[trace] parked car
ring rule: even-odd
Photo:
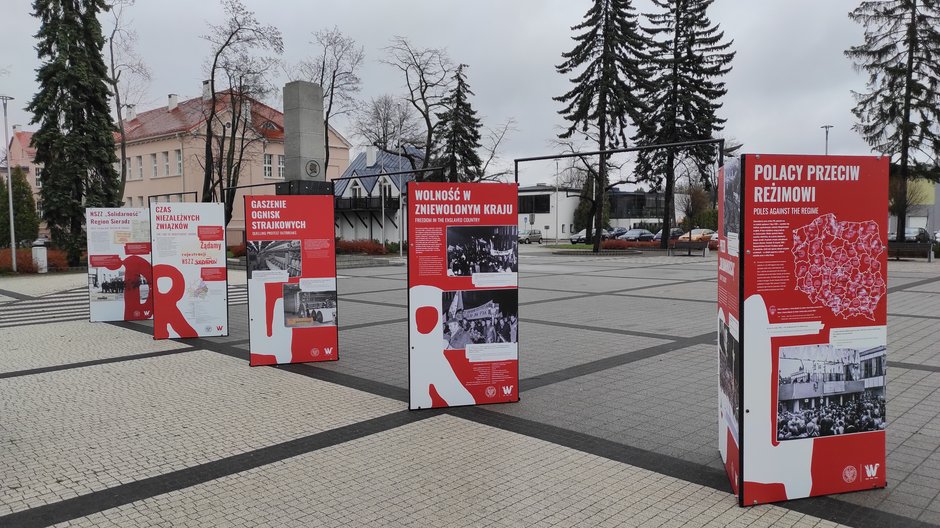
[[[689,232],[685,233],[678,238],[679,241],[709,241],[712,235],[715,231],[708,229],[701,228],[697,229],[694,229]]]
[[[518,241],[521,243],[531,244],[534,241],[541,245],[542,239],[541,231],[536,229],[525,231],[520,231],[518,235]]]
[[[905,233],[904,242],[929,242],[933,240],[928,232],[923,228],[916,228],[910,227],[905,229]],[[897,241],[897,232],[890,232],[888,235],[888,241]]]
[[[680,228],[670,228],[670,234],[669,239],[674,240],[678,239],[685,231]],[[662,239],[662,230],[660,230],[654,235],[653,240],[658,241]]]
[[[646,229],[630,229],[623,234],[616,238],[621,240],[630,241],[649,241],[653,240],[654,234]]]
[[[609,237],[613,239],[617,239],[622,235],[629,230],[628,228],[617,226],[619,227],[613,227],[609,232]]]
[[[586,236],[586,230],[582,230],[569,238],[572,244],[581,244],[588,243]],[[609,237],[609,233],[605,230],[601,230],[601,239],[606,241]]]

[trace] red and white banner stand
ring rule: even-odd
[[[86,208],[86,217],[89,305],[91,322],[137,320],[149,319],[152,315],[153,303],[151,295],[151,245],[150,241],[149,212],[147,208]]]
[[[338,360],[337,299],[334,211],[333,197],[331,193],[327,195],[245,196],[249,314],[250,366]]]
[[[721,305],[722,283],[737,279],[740,293],[736,313],[742,314],[737,331],[729,324],[724,344],[739,342],[735,383],[741,402],[737,415],[739,452],[736,466],[730,444],[724,454],[742,506],[882,487],[886,485],[885,425],[886,353],[888,159],[881,157],[745,155],[741,159],[739,260],[725,259],[720,249],[719,280],[719,317],[736,312]],[[732,439],[725,428],[727,443]]]
[[[409,366],[409,409],[417,409],[518,401],[518,244],[517,221],[518,188],[516,184],[486,183],[413,183],[408,184],[408,206]]]
[[[150,207],[153,271],[154,339],[224,336],[228,334],[227,280],[224,204],[203,202],[194,203],[160,202]]]

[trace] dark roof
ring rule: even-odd
[[[375,164],[371,166],[366,166],[366,153],[359,153],[343,173],[341,178],[357,178],[366,192],[370,194],[375,186],[379,175],[386,173],[399,171],[399,167],[403,170],[408,170],[411,166],[408,158],[378,150]],[[339,179],[335,181],[334,192],[337,196],[342,195],[353,179]],[[399,179],[403,184],[415,179],[415,173],[410,173],[388,178],[397,189]],[[420,156],[424,153],[412,147],[407,150],[414,156]]]

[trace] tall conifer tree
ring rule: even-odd
[[[480,121],[469,101],[469,96],[474,94],[470,89],[464,72],[465,64],[459,64],[454,75],[454,87],[442,101],[447,111],[437,114],[440,124],[440,144],[437,150],[437,165],[443,167],[443,179],[450,182],[477,181],[482,175],[482,161],[477,151],[481,147]]]
[[[714,0],[652,0],[661,11],[646,15],[649,25],[642,28],[651,43],[650,64],[656,73],[650,90],[647,95],[650,106],[649,126],[640,129],[634,139],[640,144],[659,144],[708,139],[723,128],[724,119],[717,116],[726,87],[720,78],[729,72],[734,53],[728,50],[733,42],[726,41],[717,24],[711,24],[706,11]],[[637,178],[664,188],[663,233],[669,233],[675,203],[676,167],[678,156],[686,156],[695,166],[702,182],[707,185],[711,166],[715,159],[714,145],[708,145],[681,150],[665,149],[642,151],[638,157]],[[661,239],[662,248],[668,247],[668,236]]]
[[[858,121],[854,128],[862,135],[874,151],[888,155],[900,163],[900,176],[894,205],[897,212],[897,231],[899,241],[904,239],[908,206],[908,180],[920,175],[932,177],[927,164],[921,166],[915,159],[919,153],[921,158],[937,163],[940,156],[940,2],[936,0],[882,0],[863,2],[848,16],[865,27],[864,43],[845,52],[855,63],[857,68],[868,74],[867,92],[854,94],[857,103],[853,111]]]
[[[626,144],[626,130],[629,125],[642,125],[645,120],[646,107],[640,95],[641,91],[648,88],[649,74],[644,67],[644,59],[647,42],[639,32],[636,13],[629,0],[595,0],[581,23],[571,28],[580,34],[574,35],[575,47],[562,55],[564,61],[555,68],[561,75],[578,71],[570,81],[575,85],[570,91],[554,99],[567,105],[559,111],[570,123],[568,129],[559,136],[566,140],[579,132],[595,137],[600,151]],[[607,156],[601,154],[594,189],[596,203],[604,203],[606,199],[608,166]],[[600,232],[603,222],[603,207],[596,207],[594,222],[594,252],[600,249]]]
[[[108,71],[102,56],[104,40],[97,14],[109,8],[104,0],[34,0],[33,15],[40,19],[36,48],[42,64],[38,70],[37,79],[40,88],[26,108],[33,114],[32,124],[40,124],[37,132],[33,135],[32,144],[36,149],[35,162],[43,166],[44,174],[41,192],[43,215],[55,243],[67,250],[70,264],[78,265],[85,246],[84,207],[117,206],[121,204],[120,179],[114,167],[115,161],[114,124],[109,111]]]

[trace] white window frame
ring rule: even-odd
[[[272,167],[273,159],[273,155],[266,153],[263,156],[263,177],[268,179],[273,178],[273,171]]]
[[[285,160],[283,155],[278,155],[278,178],[280,179],[284,179]]]
[[[42,179],[43,171],[42,167],[36,167],[36,172],[35,176],[36,186],[37,190],[42,188]]]
[[[159,177],[158,174],[158,163],[157,154],[153,153],[149,156],[151,157],[152,167],[152,178],[156,178]]]
[[[144,172],[143,165],[143,158],[142,156],[138,156],[136,157],[137,161],[137,179],[139,180],[143,180],[143,170]]]
[[[182,151],[181,149],[175,149],[176,165],[176,175],[182,175],[183,166]]]
[[[163,151],[162,155],[164,167],[164,176],[170,176],[170,160],[168,151]]]

